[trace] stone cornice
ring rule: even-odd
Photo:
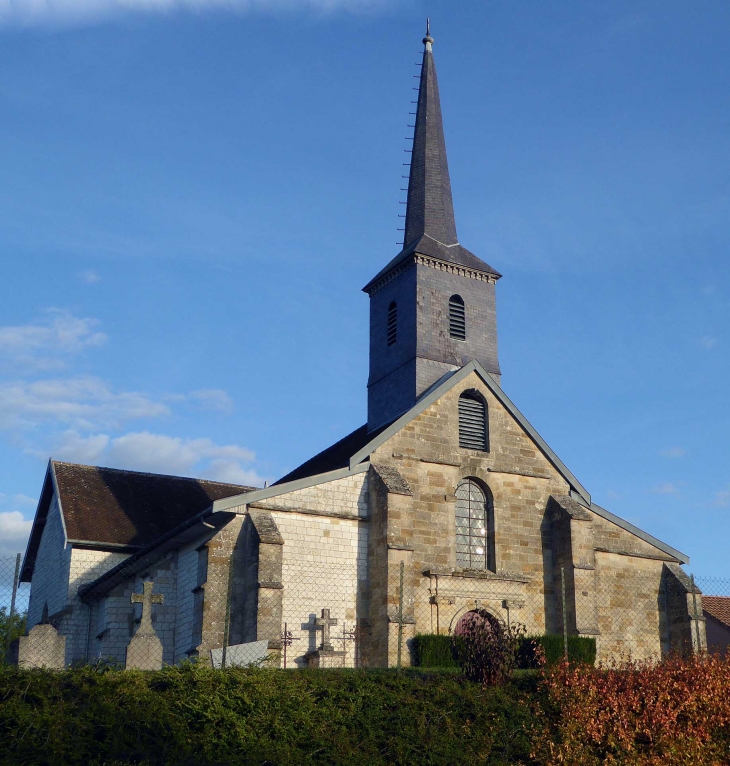
[[[274,512],[295,513],[299,514],[332,518],[361,522],[369,522],[369,516],[359,516],[349,513],[343,513],[332,511],[324,511],[315,509],[299,507],[293,508],[281,504],[261,502],[255,502],[248,505],[250,509]]]
[[[497,280],[496,275],[469,268],[462,265],[443,261],[433,257],[415,253],[414,260],[416,264],[428,266],[437,270],[444,271],[480,281],[485,281],[494,284]]]
[[[459,264],[454,264],[431,256],[415,253],[409,257],[375,282],[367,290],[368,295],[372,295],[413,265],[422,265],[439,270],[480,281],[484,281],[494,284],[497,280],[496,275],[469,268]]]
[[[645,553],[610,547],[600,547],[596,546],[594,550],[599,553],[606,553],[635,558],[662,561],[674,563],[678,562],[678,559],[666,555]]]

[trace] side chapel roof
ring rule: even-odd
[[[143,547],[171,529],[209,507],[216,500],[251,491],[257,488],[199,479],[73,464],[51,460],[49,466],[26,552],[21,579],[30,581],[54,489],[58,495],[67,540],[73,543],[91,545],[101,548],[134,550]]]

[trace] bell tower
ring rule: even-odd
[[[408,188],[403,249],[363,289],[370,297],[370,366],[368,386],[368,428],[372,431],[394,420],[414,405],[419,397],[446,374],[476,358],[499,382],[500,372],[497,353],[495,285],[501,274],[461,245],[457,237],[436,72],[432,48],[434,42],[427,23],[417,105]]]

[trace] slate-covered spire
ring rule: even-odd
[[[425,234],[446,246],[458,243],[454,214],[443,127],[436,70],[432,50],[433,39],[430,35],[430,25],[427,20],[426,36],[423,40],[424,46],[408,191],[404,243],[405,248]]]

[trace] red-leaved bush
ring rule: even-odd
[[[693,658],[673,657],[660,662],[644,661],[615,662],[597,667],[559,665],[544,675],[545,697],[539,713],[544,725],[535,731],[533,756],[539,763],[589,766],[593,764],[674,764],[690,766],[730,764],[730,659],[716,656],[702,656]]]
[[[467,679],[486,686],[503,685],[510,676],[516,665],[518,651],[525,635],[525,628],[521,625],[505,626],[486,610],[478,609],[466,614],[458,624],[453,637],[453,648],[454,654]]]

